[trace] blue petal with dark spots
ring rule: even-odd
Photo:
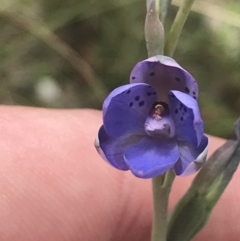
[[[204,126],[203,121],[201,117],[199,107],[197,102],[195,99],[188,95],[179,91],[171,91],[169,95],[170,108],[170,112],[172,116],[175,123],[176,133],[176,137],[178,140],[187,141],[191,143],[196,147],[199,146],[200,143],[203,137],[203,132]],[[183,117],[181,111],[177,113],[175,111],[177,108],[185,110],[186,109],[185,115]]]
[[[118,137],[126,135],[135,134],[145,134],[144,128],[144,124],[147,117],[153,105],[157,101],[156,96],[153,95],[148,97],[146,93],[149,92],[149,85],[145,84],[129,84],[125,90],[126,91],[131,90],[130,94],[126,94],[122,95],[114,89],[114,94],[110,93],[110,101],[107,97],[107,104],[104,103],[105,108],[104,112],[103,121],[105,129],[108,134],[113,137]],[[141,101],[136,103],[134,99],[138,96]],[[151,87],[152,91],[155,90]]]

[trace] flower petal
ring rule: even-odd
[[[103,105],[105,109],[103,119],[104,126],[106,131],[109,135],[113,137],[117,137],[132,134],[145,134],[144,127],[144,123],[156,100],[156,93],[152,87],[146,84],[129,84],[125,91],[119,92],[118,90],[114,90],[109,96],[106,100]],[[112,95],[114,91],[115,95]]]
[[[104,101],[102,109],[103,113],[103,117],[104,116],[109,105],[113,97],[117,96],[117,95],[122,93],[126,90],[128,90],[130,86],[129,87],[129,84],[128,84],[126,85],[125,85],[118,87],[111,92]],[[135,86],[139,84],[137,84],[132,84],[131,86]]]
[[[172,116],[175,123],[176,138],[183,141],[187,141],[191,143],[196,147],[199,145],[203,137],[204,125],[202,118],[201,120],[200,112],[198,104],[196,100],[190,96],[184,93],[177,91],[171,91],[169,95],[170,108],[170,112]]]
[[[95,146],[98,152],[102,157],[102,158],[116,168],[122,170],[127,170],[129,169],[124,160],[124,153],[126,149],[135,144],[143,137],[141,136],[126,136],[118,138],[114,138],[109,136],[106,132],[103,125],[99,130],[98,135],[95,141]]]
[[[174,170],[176,174],[176,175],[187,176],[185,175],[190,175],[196,172],[203,166],[206,161],[208,148],[208,139],[209,138],[204,135],[200,144],[197,148],[187,142],[179,142],[178,145],[179,146],[180,158],[176,164],[175,163]]]
[[[170,90],[178,90],[186,93],[193,97],[197,98],[198,94],[198,87],[197,83],[191,74],[181,67],[175,60],[171,58],[166,56],[158,55],[145,60],[138,63],[133,69],[130,76],[130,83],[145,83],[149,84],[154,87],[157,92],[159,100],[168,103],[168,94]]]
[[[163,174],[175,164],[179,158],[179,153],[177,145],[175,141],[171,139],[156,137],[144,137],[135,145],[126,150],[124,157],[125,157],[125,161],[129,168],[135,176],[142,178],[151,178]]]

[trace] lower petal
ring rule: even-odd
[[[208,137],[205,136],[204,135],[200,144],[197,148],[187,142],[178,142],[180,157],[178,161],[174,166],[174,170],[177,176],[178,175],[185,176],[190,175],[196,172],[203,166],[206,161],[207,154],[208,148]]]
[[[134,175],[141,178],[151,178],[160,175],[164,173],[171,168],[172,168],[179,158],[179,153],[178,148],[176,142],[170,139],[165,138],[153,137],[144,137],[135,145],[126,150],[124,155],[125,161],[127,165]]]
[[[98,152],[102,157],[105,160],[113,166],[118,169],[123,170],[127,170],[129,169],[124,160],[124,153],[126,149],[133,145],[141,139],[141,136],[127,136],[116,138],[110,137],[106,132],[103,126],[99,129],[99,131],[98,135],[95,141],[95,146]]]

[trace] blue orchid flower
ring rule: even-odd
[[[103,103],[103,123],[96,138],[95,145],[99,153],[106,161],[119,170],[129,170],[136,176],[142,178],[151,178],[162,174],[172,168],[177,175],[189,175],[199,170],[205,162],[208,148],[208,139],[204,134],[204,124],[201,118],[199,107],[197,102],[198,92],[198,86],[194,78],[188,72],[178,65],[176,61],[169,57],[159,55],[145,60],[138,63],[133,69],[130,76],[130,84],[119,87],[112,91]]]

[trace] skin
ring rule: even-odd
[[[42,240],[47,241],[96,241],[150,241],[152,203],[151,192],[151,181],[136,178],[129,172],[118,171],[110,166],[99,157],[93,146],[95,136],[102,122],[101,112],[90,110],[52,110],[18,107],[0,107],[1,118],[0,127],[1,138],[0,143],[1,156],[0,179],[0,241],[38,241]],[[230,184],[227,188],[213,212],[207,225],[203,230],[194,240],[199,241],[207,240],[216,241],[226,240],[231,241],[240,240],[240,226],[239,222],[240,210],[239,202],[240,198],[239,185],[240,174],[238,170]],[[170,200],[170,210],[190,184],[193,177],[176,178]],[[221,138],[210,137],[210,154],[217,148],[225,142]]]

